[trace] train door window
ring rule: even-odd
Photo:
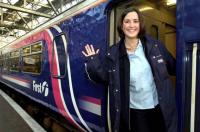
[[[28,73],[36,74],[40,74],[41,70],[42,58],[42,43],[40,42],[38,42],[30,46],[25,47],[21,50],[23,51],[22,54],[22,71]]]
[[[19,55],[19,50],[15,50],[17,51],[12,51],[10,54],[10,71],[15,71],[15,72],[19,71],[19,57],[20,53]]]
[[[53,44],[52,58],[51,75],[55,78],[64,78],[66,74],[67,64],[67,48],[66,50],[67,43],[64,42],[67,42],[67,38],[65,34],[64,33],[60,33],[60,34],[54,37]]]

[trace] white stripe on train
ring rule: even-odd
[[[81,99],[79,99],[79,104],[80,108],[84,110],[92,113],[97,115],[101,116],[101,105],[99,105],[89,101]]]
[[[18,85],[20,85],[27,88],[30,88],[30,86],[29,82],[23,81],[19,79],[17,79],[13,77],[5,75],[2,75],[2,78],[6,80],[14,83]]]

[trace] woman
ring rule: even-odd
[[[93,45],[85,45],[85,51],[82,51],[83,55],[87,57],[86,70],[89,78],[95,81],[109,86],[109,94],[108,92],[109,101],[111,128],[112,131],[121,131],[144,132],[177,132],[177,118],[174,94],[169,74],[174,75],[175,73],[175,60],[161,43],[149,37],[145,36],[144,22],[140,13],[137,9],[130,7],[123,12],[118,26],[118,32],[121,39],[118,43],[113,45],[108,52],[103,65],[98,58],[99,49],[95,50]]]

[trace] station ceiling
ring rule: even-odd
[[[13,41],[18,38],[42,24],[46,21],[52,18],[61,13],[72,6],[84,0],[0,0],[0,48],[12,42]],[[153,3],[164,4],[170,4],[170,2],[174,2],[177,0],[145,0]],[[170,9],[175,10],[175,7]]]
[[[0,47],[2,47],[7,44],[10,43],[21,36],[32,30],[46,21],[52,18],[61,13],[72,6],[84,0],[0,0]]]

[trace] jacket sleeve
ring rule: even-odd
[[[85,69],[87,76],[90,80],[95,82],[98,83],[102,83],[106,85],[108,84],[108,73],[106,69],[107,67],[107,63],[105,58],[103,62],[103,64],[100,60],[98,55],[92,55],[94,56],[87,57],[87,60],[85,64]]]
[[[171,54],[166,48],[164,45],[165,44],[160,44],[159,47],[160,45],[160,49],[163,55],[166,62],[167,69],[169,74],[172,75],[176,75],[176,60],[175,59]]]

